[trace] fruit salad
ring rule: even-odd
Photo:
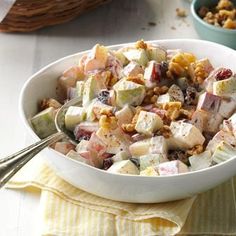
[[[56,132],[54,118],[57,111],[65,102],[76,97],[80,100],[80,105],[69,107],[65,115],[65,127],[74,134],[75,139],[79,142],[76,146],[67,139],[62,140],[53,145],[54,149],[70,158],[104,170],[111,173],[150,176],[162,176],[179,174],[204,169],[228,160],[236,155],[236,92],[236,76],[230,68],[220,67],[215,69],[208,58],[197,58],[194,54],[178,49],[166,49],[159,45],[148,43],[141,40],[134,44],[116,50],[112,50],[99,44],[95,45],[90,52],[82,56],[78,64],[64,71],[58,80],[57,87],[57,98],[43,98],[39,104],[39,112],[31,120],[32,126],[39,137],[44,138]]]

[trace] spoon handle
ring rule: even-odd
[[[0,188],[1,188],[9,181],[11,177],[17,173],[23,166],[37,154],[46,147],[63,138],[66,135],[62,132],[58,132],[56,133],[51,135],[46,138],[39,141],[5,158],[1,159],[0,160]]]

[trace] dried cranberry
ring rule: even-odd
[[[217,73],[215,77],[216,77],[216,80],[223,80],[228,78],[232,76],[233,73],[232,72],[230,69],[223,69],[218,72]]]
[[[107,158],[103,160],[103,169],[105,170],[109,169],[112,165],[113,163],[113,159],[111,158]]]
[[[98,100],[103,103],[106,104],[108,104],[109,99],[110,95],[110,92],[107,90],[102,90],[98,95]]]
[[[84,140],[89,140],[91,136],[92,132],[89,132],[82,129],[81,128],[79,125],[77,125],[74,131],[74,133],[75,139],[79,141]]]
[[[166,76],[166,72],[168,71],[169,64],[167,63],[169,62],[163,61],[160,63],[161,69],[161,74],[164,78]]]
[[[140,164],[139,159],[135,158],[130,158],[130,161],[134,163],[132,164],[134,164],[138,167],[136,168],[140,168]]]

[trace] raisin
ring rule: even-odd
[[[189,86],[188,88],[187,86],[186,92],[185,101],[187,105],[196,105],[197,103],[197,90],[193,87]]]
[[[132,164],[135,164],[137,168],[140,168],[140,164],[139,159],[135,158],[132,158],[128,159],[132,162],[134,163]]]
[[[103,169],[106,170],[110,168],[113,164],[113,159],[111,158],[107,158],[103,160]]]
[[[161,61],[160,65],[161,73],[162,77],[166,77],[166,73],[168,70],[169,65],[167,61]]]
[[[185,151],[181,150],[171,150],[168,154],[168,160],[172,161],[174,160],[178,160],[189,166],[190,164],[188,158],[188,156]]]
[[[223,80],[228,78],[232,76],[233,73],[232,72],[230,69],[223,69],[218,72],[217,73],[215,77],[216,77],[216,81],[217,80],[220,81],[218,80]]]
[[[110,95],[110,92],[107,90],[102,90],[98,95],[98,100],[103,103],[106,104],[108,104],[109,99]]]

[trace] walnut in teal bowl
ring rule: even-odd
[[[218,2],[218,0],[193,0],[191,6],[191,11],[193,18],[193,22],[196,30],[200,37],[203,39],[219,43],[232,48],[236,50],[236,29],[227,29],[220,27],[212,25],[204,21],[198,14],[198,10],[203,6],[210,7],[210,8],[215,6]],[[232,1],[236,7],[236,0],[232,0]]]

